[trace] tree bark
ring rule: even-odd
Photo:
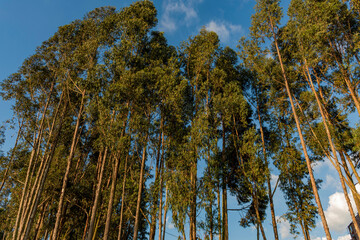
[[[112,181],[109,199],[107,215],[106,219],[106,223],[104,233],[104,239],[102,240],[107,240],[108,238],[110,228],[112,212],[115,194],[117,177],[118,173],[119,166],[120,160],[120,154],[122,153],[119,153],[118,156],[115,157],[115,165],[113,171],[112,177]],[[126,121],[124,121],[123,128],[120,138],[121,138],[124,136],[126,127]]]
[[[272,219],[272,223],[274,235],[275,240],[277,240],[279,239],[275,214],[273,199],[273,195],[271,185],[271,179],[270,181],[271,176],[270,173],[269,173],[266,179],[268,188],[268,193],[270,205],[271,215]],[[264,160],[266,165],[268,168],[269,170],[269,163],[267,159],[267,157],[265,145],[265,139],[263,130],[262,121],[260,113],[260,109],[259,102],[257,102],[257,112],[259,123],[260,132],[261,134],[262,148],[264,156]]]
[[[165,196],[165,200],[164,215],[164,221],[162,233],[162,239],[159,238],[159,240],[165,240],[166,226],[166,222],[168,206],[168,188],[166,185]],[[161,231],[161,229],[158,230]]]
[[[121,240],[122,228],[123,217],[125,204],[125,189],[127,173],[128,153],[125,160],[124,173],[122,185],[122,190],[121,203],[120,218],[119,227],[118,240]]]
[[[134,234],[133,239],[137,239],[138,233],[139,221],[140,215],[140,211],[142,195],[142,190],[144,182],[144,175],[146,156],[147,144],[147,140],[148,136],[146,134],[142,157],[141,164],[140,176],[139,183],[139,187],[138,194],[136,211],[134,229]]]

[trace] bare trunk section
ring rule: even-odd
[[[146,156],[147,144],[147,140],[148,136],[145,137],[145,142],[144,144],[142,157],[141,164],[140,176],[139,183],[139,188],[138,192],[137,205],[135,219],[134,230],[134,234],[133,239],[137,239],[138,234],[138,230],[139,224],[141,202],[142,190],[144,182],[144,176],[145,166]]]
[[[116,185],[117,177],[119,168],[120,160],[120,156],[116,156],[118,157],[115,157],[115,165],[113,171],[112,178],[112,182],[111,187],[107,213],[106,222],[104,233],[104,240],[107,240],[108,238],[110,227],[112,212],[115,195]],[[124,136],[126,127],[126,121],[124,121],[123,126],[123,130],[122,130],[120,138],[121,138]]]
[[[340,151],[340,155],[339,153],[342,163],[342,165],[344,169],[346,178],[347,178],[347,182],[352,193],[354,198],[354,200],[358,213],[360,213],[360,203],[359,194],[356,190],[356,188],[352,178],[349,170],[344,156],[344,152],[342,151]]]
[[[224,239],[221,237],[223,236],[222,233],[223,232],[222,229],[221,212],[220,194],[220,183],[218,183],[217,190],[217,201],[218,213],[218,217],[219,233],[219,240],[220,240]]]
[[[151,220],[150,227],[149,240],[154,240],[155,236],[156,228],[156,222],[158,201],[158,197],[162,189],[159,188],[159,190],[154,196],[151,212]],[[162,132],[160,134],[159,132],[158,145],[158,149],[156,161],[155,178],[155,186],[156,188],[159,184],[160,187],[159,179],[161,179],[161,149],[163,141],[163,132]],[[162,131],[162,129],[163,122],[161,119],[161,123],[160,130]],[[159,234],[161,235],[161,231]]]
[[[119,165],[120,159],[119,161],[119,156],[116,156],[115,158],[115,162],[113,171],[112,176],[112,181],[109,199],[108,206],[106,221],[104,233],[104,240],[107,240],[109,236],[110,225],[111,223],[112,210],[114,201],[116,185],[118,171]]]
[[[252,189],[252,195],[254,202],[255,206],[255,210],[257,222],[259,227],[260,227],[261,235],[262,233],[263,240],[266,240],[266,237],[264,229],[261,221],[261,217],[259,211],[259,206],[257,193],[256,186],[254,188],[256,189]]]
[[[125,189],[127,173],[127,167],[128,159],[129,155],[127,155],[125,160],[124,173],[122,185],[122,189],[121,204],[120,218],[119,227],[118,240],[121,240],[122,228],[123,217],[125,204]]]
[[[275,214],[273,199],[273,195],[271,185],[271,177],[270,173],[269,173],[266,179],[268,188],[268,193],[270,205],[271,215],[272,219],[272,223],[274,235],[275,240],[277,240],[279,239]],[[259,121],[259,126],[261,135],[262,147],[264,158],[265,163],[269,170],[269,161],[268,163],[265,145],[265,141],[263,129],[261,116],[260,113],[260,107],[258,102],[257,104],[257,113]]]
[[[196,192],[197,172],[197,164],[195,159],[195,163],[193,163],[191,168],[190,171],[190,184],[191,188],[190,193],[190,217],[189,215],[190,221],[190,240],[196,240],[196,202],[197,196]]]
[[[164,240],[165,240],[166,226],[166,222],[168,206],[168,187],[166,186],[165,200],[164,215],[164,221],[162,233],[162,239],[160,237],[159,240]],[[160,227],[159,230],[160,231],[161,231]]]
[[[222,239],[224,240],[228,240],[228,220],[227,201],[227,175],[224,171],[226,170],[223,168],[223,173],[222,192],[222,228],[223,226]],[[224,165],[226,169],[227,167],[226,161],[225,146],[226,142],[225,131],[225,127],[224,122],[222,117],[221,116],[222,126],[222,131],[223,129],[222,136],[222,155],[223,167]]]
[[[162,139],[161,148],[162,150],[160,160],[160,183],[159,196],[160,200],[159,205],[159,215],[158,219],[159,223],[159,235],[158,239],[161,240],[162,238],[162,219],[163,201],[163,191],[164,185],[163,187],[164,181],[164,170],[165,166],[164,153],[164,133],[162,130]]]

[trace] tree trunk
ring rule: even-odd
[[[114,201],[116,185],[118,171],[119,165],[120,159],[119,161],[119,156],[115,156],[114,159],[115,159],[115,163],[112,175],[112,181],[109,199],[106,220],[105,228],[104,232],[104,236],[103,240],[107,240],[109,236],[110,225],[111,223],[112,210]]]
[[[103,240],[107,240],[108,238],[110,228],[112,212],[115,194],[117,177],[119,168],[120,158],[120,154],[122,153],[119,153],[119,155],[115,157],[115,165],[113,170],[112,179],[111,189],[109,199],[107,215],[106,219],[106,223],[104,232],[104,236]],[[120,138],[121,138],[124,136],[126,127],[126,121],[124,121],[123,128]]]
[[[127,173],[127,164],[129,155],[127,154],[125,161],[124,172],[123,180],[122,184],[122,188],[121,205],[120,218],[119,227],[118,240],[121,240],[122,228],[123,217],[125,204],[125,189]]]
[[[279,239],[277,227],[275,211],[274,209],[273,196],[271,185],[271,182],[270,177],[271,179],[270,171],[266,179],[268,188],[268,193],[270,205],[271,215],[272,219],[272,223],[274,235],[275,240],[277,240]],[[261,116],[260,113],[260,107],[258,101],[257,104],[257,113],[259,122],[260,134],[261,132],[262,149],[263,151],[265,164],[269,170],[269,163],[267,159],[267,157],[265,145],[265,141],[263,129]]]
[[[164,133],[162,130],[162,141],[161,145],[162,145],[161,149],[162,149],[160,160],[160,183],[159,196],[160,200],[159,205],[159,215],[158,219],[159,223],[159,235],[158,239],[161,240],[162,238],[162,218],[163,200],[163,192],[164,170],[165,166],[164,153]]]
[[[139,187],[138,194],[136,211],[134,229],[134,234],[133,239],[137,239],[138,234],[138,230],[139,224],[141,202],[142,190],[144,182],[144,175],[146,156],[147,144],[147,140],[148,136],[145,137],[145,142],[144,144],[142,157],[141,164],[140,176],[139,183]]]
[[[165,196],[165,200],[164,215],[164,219],[163,223],[164,221],[163,228],[162,239],[159,238],[159,240],[165,240],[166,226],[167,211],[168,209],[168,188],[166,185]],[[161,229],[158,230],[161,231]]]
[[[153,202],[151,208],[151,220],[150,227],[149,240],[154,240],[155,236],[156,228],[156,222],[157,214],[156,216],[157,211],[158,201],[158,194],[159,196],[161,190],[159,185],[159,190],[154,196]],[[161,178],[160,174],[161,168],[161,149],[162,143],[163,133],[159,133],[158,144],[158,149],[156,161],[155,178],[155,188],[158,187],[159,183],[159,178]],[[160,129],[162,129],[162,119],[161,121],[161,125]],[[161,231],[159,234],[161,235]]]
[[[354,200],[358,213],[360,213],[360,203],[359,194],[356,190],[356,187],[354,183],[347,165],[344,155],[344,151],[342,150],[341,150],[339,155],[342,162],[342,165],[344,169],[345,173],[345,175],[348,181],[347,180],[348,186],[349,184],[352,186],[349,186],[352,193],[353,195]]]
[[[220,194],[220,182],[217,187],[217,197],[218,213],[218,217],[219,233],[219,240],[220,240],[224,239],[221,237],[223,236],[222,233],[223,232],[222,229],[221,212]]]
[[[264,229],[262,224],[260,215],[259,210],[259,206],[258,202],[257,193],[256,189],[254,189],[252,191],[252,195],[255,205],[255,209],[256,217],[258,224],[258,225],[260,228],[261,233],[263,238],[263,240],[266,240],[266,237]],[[256,188],[256,186],[254,187]]]
[[[101,188],[106,162],[107,155],[108,149],[106,146],[104,153],[104,155],[101,160],[101,168],[96,189],[95,197],[92,209],[91,214],[89,229],[87,237],[87,240],[92,240],[93,238],[95,227],[96,214],[100,197],[100,194]]]
[[[225,173],[227,167],[225,149],[226,140],[225,135],[225,127],[224,122],[222,117],[221,116],[222,126],[222,131],[223,129],[222,136],[222,159],[223,169],[222,167],[223,172],[223,176],[222,193],[222,215],[223,213],[222,222],[223,230],[222,235],[223,233],[222,239],[224,240],[228,240],[228,220],[227,201],[227,176],[226,171]]]
[[[192,165],[192,166],[190,170],[190,184],[191,188],[190,193],[190,238],[188,239],[192,240],[196,240],[196,207],[197,201],[196,203],[197,197],[196,191],[197,173],[197,166],[196,159],[195,161]]]

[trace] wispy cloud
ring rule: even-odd
[[[232,37],[236,37],[237,40],[240,37],[238,36],[243,30],[241,25],[236,25],[223,21],[215,21],[213,20],[209,22],[205,27],[208,31],[213,31],[217,33],[221,41],[225,42],[229,42]]]
[[[278,222],[280,237],[281,235],[281,239],[287,239],[291,237],[290,228],[290,224],[284,217],[276,216],[276,221]]]
[[[159,28],[163,31],[172,32],[176,30],[179,26],[184,24],[189,26],[194,20],[198,18],[198,15],[195,9],[195,5],[203,1],[201,0],[191,0],[187,1],[179,0],[168,0],[164,1],[163,8],[163,14],[160,19],[159,24]]]
[[[350,234],[349,234],[342,236],[338,237],[338,239],[336,240],[350,240],[351,238]]]
[[[344,232],[351,221],[351,218],[349,213],[347,204],[343,193],[339,192],[337,192],[331,195],[330,194],[329,200],[328,207],[325,212],[325,215],[330,229],[334,231],[340,232]]]

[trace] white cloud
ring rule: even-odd
[[[318,237],[316,238],[311,238],[314,240],[326,240],[326,237]]]
[[[242,26],[240,25],[234,25],[230,23],[222,21],[221,22],[212,20],[205,26],[208,31],[213,31],[217,33],[220,39],[224,42],[228,42],[230,38],[231,35],[238,34],[242,32]],[[238,36],[235,37],[239,38]]]
[[[279,176],[271,173],[271,187],[274,189],[278,180]]]
[[[338,239],[336,240],[350,240],[351,238],[352,237],[348,234],[343,236],[338,237]]]
[[[318,161],[312,164],[313,168],[314,171],[327,170],[334,170],[335,172],[335,169],[331,162],[330,161],[326,156],[323,160],[324,161]]]
[[[333,176],[335,175],[327,174],[324,181],[322,188],[325,189],[331,189],[339,191],[341,191],[342,188],[340,182],[339,178],[335,174],[336,178]]]
[[[276,216],[276,220],[278,223],[278,227],[281,238],[282,239],[286,239],[291,237],[290,228],[290,223],[283,217]]]
[[[336,192],[329,197],[329,204],[327,210],[325,211],[325,215],[330,229],[334,231],[340,232],[344,232],[351,221],[351,219],[346,202],[345,198],[343,193],[339,192]]]
[[[193,0],[187,1],[186,2],[182,0],[167,0],[163,5],[163,14],[160,20],[159,24],[159,28],[164,31],[172,32],[176,30],[178,26],[184,23],[187,25],[191,24],[193,20],[198,18],[197,12],[195,10],[194,6],[198,3],[202,2],[202,0],[196,0],[198,1]],[[175,19],[175,15],[177,16],[178,20]]]

